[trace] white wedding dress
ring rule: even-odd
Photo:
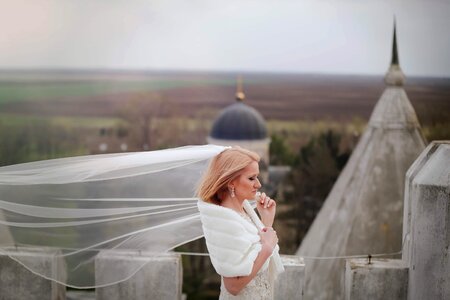
[[[219,300],[273,300],[273,285],[270,280],[269,271],[268,264],[269,266],[269,259],[266,262],[257,274],[238,295],[235,296],[229,293],[225,286],[222,278],[221,282],[220,295]],[[246,214],[241,216],[245,218],[245,219],[256,227],[249,216]]]

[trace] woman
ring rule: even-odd
[[[272,229],[276,208],[276,202],[262,193],[257,202],[257,208],[264,226],[260,231],[250,216],[253,211],[245,208],[249,206],[247,199],[255,199],[257,192],[261,185],[258,179],[259,171],[258,163],[260,159],[256,153],[238,147],[234,147],[226,150],[214,157],[200,184],[197,192],[200,200],[198,204],[207,246],[213,266],[222,277],[220,299],[272,299],[272,278],[269,274],[269,259],[274,251],[278,251],[277,244],[278,240],[276,232]]]

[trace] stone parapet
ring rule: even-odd
[[[345,279],[345,300],[363,300],[367,299],[376,300],[396,300],[407,299],[408,277],[408,268],[401,260],[387,259],[371,259],[370,264],[367,259],[351,259],[346,260]]]
[[[301,300],[303,296],[304,285],[305,281],[305,265],[304,261],[302,257],[285,255],[280,255],[285,269],[285,272],[279,275],[275,283],[274,288],[274,300],[290,299],[294,299]]]
[[[66,287],[62,285],[34,273],[34,271],[47,277],[59,279],[63,282],[65,281],[65,272],[64,263],[60,256],[59,250],[44,248],[2,248],[0,251],[0,300],[17,300],[40,300],[44,299],[59,300],[66,299]],[[26,269],[22,264],[18,263],[15,259],[19,260],[27,266]]]
[[[173,253],[152,253],[137,251],[129,251],[109,250],[100,253],[96,259],[96,268],[95,272],[96,284],[108,281],[113,272],[118,278],[122,276],[116,272],[123,272],[123,274],[134,274],[127,280],[115,284],[96,288],[96,300],[120,300],[125,299],[129,300],[138,299],[165,299],[170,300],[181,299],[182,295],[182,264],[180,255]]]

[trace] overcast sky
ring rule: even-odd
[[[387,70],[391,55],[393,15],[396,14],[400,61],[406,75],[437,76],[450,77],[450,0],[216,0],[0,0],[0,68],[90,68],[188,70],[254,71],[313,73],[382,74]]]

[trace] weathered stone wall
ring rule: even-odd
[[[372,259],[369,265],[368,259],[352,259],[346,261],[345,290],[345,300],[363,300],[367,299],[376,300],[407,300],[408,276],[408,268],[401,260],[383,259]]]
[[[40,274],[45,274],[53,278],[59,278],[64,282],[64,267],[62,259],[58,257],[59,251],[50,249],[28,249],[1,249],[0,254],[0,300],[43,300],[41,299],[61,300],[65,299],[66,287],[53,281],[51,281],[33,273],[17,262],[10,257],[11,256],[20,260]]]
[[[172,300],[181,299],[182,295],[182,269],[181,256],[174,253],[159,254],[136,251],[113,251],[109,250],[98,255],[96,259],[96,282],[103,282],[105,277],[109,277],[110,272],[117,272],[123,270],[126,274],[130,273],[128,268],[133,268],[137,265],[141,266],[137,272],[130,279],[112,285],[96,288],[96,300],[149,299],[162,299]]]

